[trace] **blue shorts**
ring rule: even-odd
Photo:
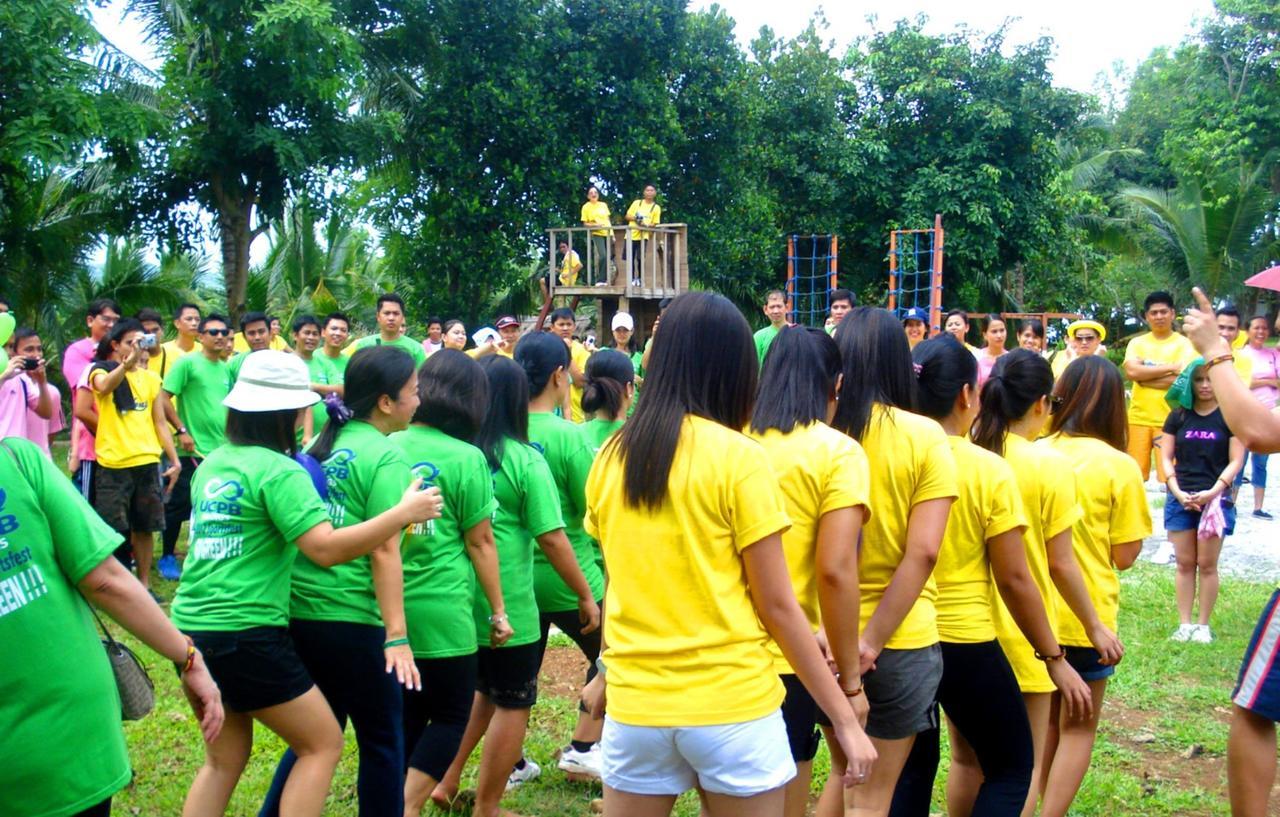
[[[1171,494],[1167,496],[1164,511],[1164,523],[1166,531],[1182,531],[1198,529],[1202,513],[1188,510],[1178,503]],[[1233,534],[1236,521],[1236,509],[1234,504],[1224,495],[1221,505],[1224,518],[1224,537]]]
[[[1276,660],[1280,650],[1280,589],[1276,589],[1262,612],[1242,662],[1238,682],[1232,697],[1233,703],[1261,717],[1274,721],[1280,721],[1280,663]]]
[[[1097,650],[1092,647],[1064,646],[1067,662],[1075,669],[1082,679],[1088,682],[1102,680],[1110,677],[1115,674],[1115,665],[1105,665],[1100,662],[1100,655]]]

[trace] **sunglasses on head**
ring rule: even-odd
[[[211,336],[222,337],[230,335],[231,330],[226,328],[221,329],[206,329],[205,332]]]

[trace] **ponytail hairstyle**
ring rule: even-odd
[[[614,421],[619,418],[626,395],[626,387],[634,383],[634,365],[626,355],[614,349],[601,349],[590,357],[586,365],[581,405],[584,413],[591,415],[603,409]]]
[[[1116,366],[1103,356],[1093,355],[1077,358],[1070,363],[1059,378],[1053,390],[1053,406],[1050,421],[1050,433],[1065,433],[1072,436],[1092,436],[1123,452],[1127,450],[1127,421],[1122,377]]]
[[[528,421],[529,381],[521,367],[512,360],[500,355],[487,355],[477,362],[486,377],[489,396],[488,410],[476,436],[475,445],[483,451],[491,469],[496,472],[500,466],[505,443],[509,439],[528,445]],[[564,342],[555,339],[562,347]]]
[[[451,349],[440,349],[429,357],[419,371],[418,389],[420,404],[413,417],[412,423],[430,426],[464,442],[473,443],[484,419],[488,401],[488,380],[479,364],[465,353]]]
[[[549,385],[552,377],[557,369],[563,369],[567,376],[570,364],[570,353],[563,339],[551,333],[534,332],[525,335],[517,342],[513,357],[514,361],[522,368],[529,382],[529,394],[532,399],[544,394]]]
[[[835,341],[821,329],[798,326],[786,326],[778,332],[764,361],[760,385],[750,426],[750,430],[760,435],[773,428],[787,435],[797,427],[826,421],[828,406],[841,371],[841,357]]]
[[[842,361],[842,381],[837,409],[832,425],[860,442],[869,425],[874,404],[880,404],[908,411],[915,411],[917,386],[909,343],[896,316],[884,309],[869,307],[856,307],[846,316],[835,339]]]
[[[669,478],[686,415],[695,415],[740,432],[749,422],[760,369],[751,331],[741,312],[725,296],[703,291],[690,291],[676,297],[663,316],[663,330],[653,337],[649,374],[645,384],[645,397],[634,415],[606,445],[606,450],[616,450],[624,469],[624,502],[632,508],[658,509],[667,498]]]
[[[954,410],[956,400],[966,385],[973,389],[977,386],[978,365],[974,356],[950,334],[944,333],[917,345],[913,353],[918,382],[917,405],[918,413],[936,420],[942,420]]]
[[[396,401],[401,391],[413,376],[415,371],[414,359],[407,353],[395,346],[369,346],[358,351],[352,356],[345,372],[343,398],[338,398],[336,394],[327,396],[325,402],[329,420],[306,452],[322,463],[331,455],[336,438],[343,427],[352,420],[368,420],[376,409],[380,398],[385,395]]]
[[[1025,416],[1038,400],[1052,393],[1054,382],[1050,364],[1041,356],[1027,349],[1017,348],[998,358],[981,392],[980,409],[971,433],[973,441],[978,445],[999,455],[1004,456],[1005,438],[1011,424]]]

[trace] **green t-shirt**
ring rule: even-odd
[[[312,384],[327,385],[338,385],[344,382],[330,359],[326,358],[323,354],[318,351],[308,360],[304,359],[307,365],[309,373],[309,379]],[[318,436],[328,420],[327,408],[322,400],[312,406],[313,422],[313,435]]]
[[[585,439],[593,454],[597,454],[607,440],[625,425],[623,420],[610,421],[597,418],[593,418],[582,425],[582,431]]]
[[[477,644],[472,610],[478,590],[475,574],[464,541],[465,532],[493,515],[497,508],[492,475],[482,451],[435,428],[415,425],[389,438],[409,464],[413,476],[423,478],[426,485],[440,487],[444,501],[441,518],[412,526],[406,535],[403,548],[404,600],[410,643],[416,658],[440,658],[474,654]]]
[[[384,345],[397,347],[410,354],[414,359],[415,365],[419,367],[425,362],[426,354],[420,342],[405,335],[391,342],[383,341],[380,335],[376,334],[359,339],[344,349],[344,355],[349,357],[359,350],[367,347]]]
[[[506,611],[514,634],[505,646],[511,647],[538,642],[540,635],[539,613],[534,588],[534,551],[539,549],[533,538],[564,527],[555,483],[544,458],[531,446],[507,438],[504,445],[499,469],[493,474],[494,494],[499,506],[493,518],[494,535],[500,566],[500,576]],[[477,646],[489,646],[489,616],[492,611],[483,593],[476,592],[473,608]]]
[[[779,330],[771,324],[754,333],[754,342],[759,362],[762,366],[767,353],[771,347],[779,332]]]
[[[339,383],[344,382],[345,372],[350,359],[347,355],[341,353],[336,357],[329,356],[322,347],[316,351],[315,355],[324,358],[333,366],[339,377]]]
[[[210,453],[191,479],[192,512],[188,555],[172,606],[172,618],[180,629],[191,631],[236,631],[263,626],[286,626],[289,618],[290,577],[297,552],[293,542],[315,526],[330,520],[308,473],[289,456],[264,447],[226,444]]]
[[[597,601],[603,598],[603,576],[596,562],[594,540],[583,530],[583,521],[586,511],[585,484],[594,459],[594,449],[584,434],[582,426],[544,412],[534,412],[529,414],[529,437],[531,442],[543,455],[555,481],[566,534],[574,550],[578,562]],[[541,549],[534,546],[534,574],[537,603],[540,611],[557,612],[577,609],[578,599],[556,572]]]
[[[237,382],[241,368],[242,368],[244,361],[251,352],[242,352],[234,355],[227,361],[229,374],[229,382],[233,385]]]
[[[0,624],[0,801],[4,815],[54,817],[76,814],[111,796],[129,783],[131,772],[120,716],[120,698],[87,605],[74,586],[109,556],[123,538],[106,526],[41,450],[23,438],[5,440],[12,454],[0,450]],[[56,526],[47,521],[56,514]]]
[[[412,480],[407,464],[397,448],[379,431],[367,422],[352,420],[338,432],[331,454],[323,463],[329,496],[327,507],[329,518],[335,528],[350,526],[373,518],[397,505]],[[293,570],[290,616],[295,619],[344,622],[379,626],[383,624],[375,593],[370,557],[365,556],[331,567],[318,566],[303,554],[299,554]]]
[[[163,382],[164,390],[178,399],[176,409],[180,419],[194,440],[196,453],[203,458],[225,442],[227,410],[222,402],[229,392],[232,380],[228,363],[220,359],[211,361],[201,351],[179,357],[172,362]]]

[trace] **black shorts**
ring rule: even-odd
[[[1100,662],[1100,655],[1097,650],[1092,647],[1064,646],[1064,650],[1066,654],[1065,660],[1074,668],[1083,680],[1088,681],[1104,680],[1115,674],[1115,665],[1105,665]]]
[[[201,652],[213,678],[220,688],[224,705],[230,711],[249,712],[289,702],[308,692],[314,685],[285,627],[257,627],[239,631],[186,631]]]
[[[809,692],[795,674],[785,674],[780,676],[786,691],[786,696],[782,705],[782,711],[792,758],[796,762],[813,761],[819,746],[820,734],[817,728],[818,707]]]
[[[536,703],[538,673],[541,665],[542,651],[538,642],[518,646],[497,648],[480,647],[477,652],[477,667],[476,690],[485,695],[499,708],[510,709],[529,709]]]
[[[105,523],[118,532],[125,533],[130,531],[155,532],[164,530],[164,500],[158,464],[152,464],[116,469],[98,465],[94,470],[94,507]]]

